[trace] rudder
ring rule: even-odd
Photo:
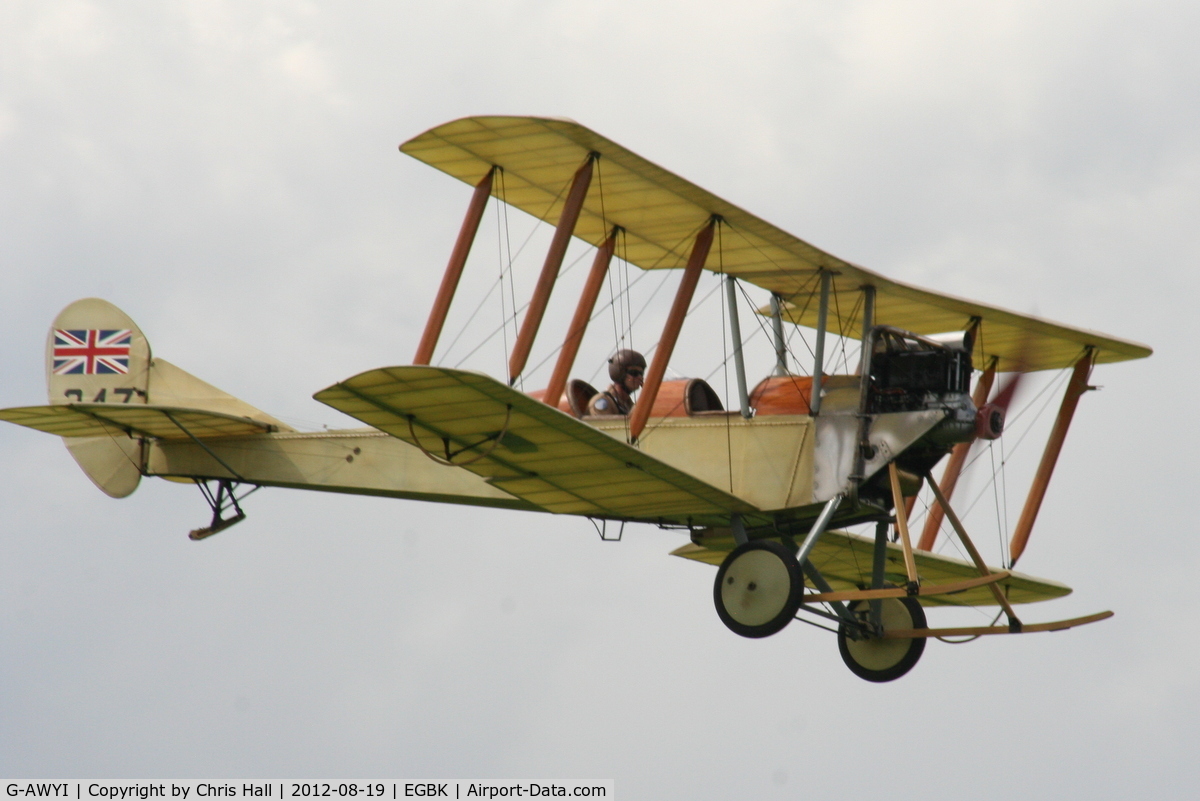
[[[151,357],[150,347],[143,333],[128,315],[109,302],[96,298],[86,298],[74,302],[62,310],[51,325],[46,348],[46,366],[49,403],[57,405],[77,402],[118,403],[147,403]],[[139,485],[145,458],[141,441],[115,430],[110,436],[64,438],[64,442],[75,460],[93,482],[108,495],[117,498],[129,496]]]

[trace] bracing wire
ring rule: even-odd
[[[514,310],[513,314],[509,316],[503,321],[502,325],[494,329],[470,351],[459,360],[455,367],[459,367],[468,359],[477,352],[493,338],[502,331],[509,322],[513,322],[515,327],[515,321],[517,316],[528,308],[529,302],[526,303]],[[561,271],[561,275],[566,275],[587,255],[586,251],[574,259],[568,266]],[[544,364],[547,359],[543,359],[538,365]]]
[[[726,222],[726,225],[748,245],[756,251],[768,262],[779,270],[781,277],[789,274],[788,269],[773,258],[754,241],[749,238],[737,227]],[[798,294],[811,284],[819,284],[819,272],[815,272],[806,279],[798,283],[796,290],[793,294]],[[799,360],[791,350],[791,338],[797,334],[800,326],[795,326],[785,342],[785,347],[789,355],[799,364]],[[814,296],[814,291],[809,292],[807,300],[799,316],[802,318]],[[804,336],[800,334],[801,341],[808,350],[810,357],[814,355],[812,350]]]
[[[790,348],[790,336],[785,343],[785,351],[796,365],[802,364],[796,353]],[[766,325],[762,316],[756,313],[754,316],[755,321],[764,334],[770,338],[771,335],[766,331]],[[748,304],[753,308],[754,305],[745,288],[738,284],[739,291]],[[799,330],[799,326],[793,326],[793,335]],[[808,348],[807,342],[801,334],[801,339]],[[807,309],[807,302],[801,313]],[[809,348],[809,355],[813,355],[811,348]],[[813,296],[810,292],[809,299]]]
[[[1046,389],[1061,383],[1065,378],[1065,374],[1054,382],[1049,384],[1022,409],[1022,413],[1030,408],[1035,400],[1043,394],[1047,395],[1037,412],[1017,441],[996,469],[1003,472],[1007,462],[1015,453],[1031,432],[1034,426],[1044,413],[1053,399],[1053,394],[1046,393]],[[989,487],[985,485],[976,496],[963,514],[964,518],[972,510]],[[982,450],[970,460],[964,470],[969,467],[982,456]],[[996,474],[992,473],[990,481],[996,481]],[[1021,415],[1017,414],[1013,420]]]
[[[864,296],[863,292],[858,292],[855,303],[851,309],[849,315],[839,320],[839,336],[841,340],[841,352],[842,356],[841,367],[844,374],[852,374],[850,358],[847,354],[846,345],[847,341],[856,341],[860,352],[862,341],[854,339],[848,335],[846,330],[848,326],[852,326],[858,318],[864,301]],[[852,351],[855,356],[855,362],[859,362],[858,352]]]
[[[562,348],[561,344],[553,350],[540,361],[527,371],[531,373],[535,371],[556,355]],[[593,313],[592,317],[589,318],[589,322],[595,321],[597,319],[609,308],[619,304],[620,296],[618,296],[618,300],[615,304],[611,300],[598,311]],[[650,302],[657,293],[658,291],[666,281],[670,274],[666,273],[663,278],[663,279],[658,288],[655,289],[650,298],[643,306],[641,311],[644,311],[649,306]],[[632,284],[635,284],[643,278],[650,274],[647,270],[633,280]],[[603,369],[603,364],[589,380],[595,380],[595,376],[599,373],[599,369]],[[572,267],[582,259],[582,255],[575,260],[577,261],[572,263]],[[570,268],[563,270],[564,275],[568,272]],[[620,343],[620,339],[618,339],[618,348]],[[632,347],[632,342],[629,346]],[[641,314],[639,311],[639,318]]]
[[[1006,466],[1048,407],[1054,396],[1051,390],[1061,386],[1070,371],[1064,371],[1058,378],[1048,383],[1010,419],[1010,422],[1019,418],[1031,409],[1040,397],[1046,396],[1013,447],[1009,450],[1001,437],[1001,457],[998,466],[992,461],[992,470],[988,479],[959,515],[965,520],[991,488],[995,496],[997,483],[1002,483],[1002,499],[997,501],[998,510],[998,526],[1001,543],[1002,563],[1007,557],[1008,545],[1007,534],[1008,530],[1006,480]],[[985,449],[981,449],[963,466],[962,475],[966,476],[967,472],[983,455]],[[950,542],[962,554],[953,538],[942,535],[938,551],[945,547],[945,543]],[[992,447],[990,442],[986,452],[992,454]],[[945,521],[940,534],[945,534]],[[1003,523],[999,522],[1003,514]]]
[[[646,310],[649,306],[650,302],[657,293],[665,284],[672,274],[667,271],[664,275],[663,280],[643,305],[632,321],[636,322]],[[721,286],[718,284],[704,295],[700,301],[694,303],[685,316],[685,318],[690,316],[704,305]],[[648,358],[656,351],[659,343],[657,341],[647,349],[643,355]],[[603,364],[593,375],[595,377],[603,367]]]
[[[488,291],[466,320],[469,322],[460,327],[458,332],[438,361],[439,365],[443,364],[447,359],[455,346],[466,331],[470,321],[475,319],[486,302],[490,299],[491,295],[498,287],[500,288],[503,302],[503,280],[501,278],[494,281]]]
[[[1004,512],[1004,517],[1003,536],[1001,542],[1001,553],[1006,555],[1010,553],[1009,546],[1009,542],[1011,531],[1008,518],[1007,479],[1007,471],[1002,470],[1000,475],[1001,487],[1002,508]],[[1003,465],[1007,460],[1005,445],[1002,437],[999,442],[1001,453],[1001,461]],[[1008,567],[1012,565],[1005,565]]]
[[[845,349],[845,338],[842,333],[843,329],[843,318],[840,311],[840,302],[839,298],[840,294],[837,288],[837,280],[831,280],[830,285],[831,289],[833,310],[838,322],[838,345],[843,365],[846,358]],[[827,375],[836,371],[837,367],[837,363],[833,358],[828,361],[834,368],[833,370],[825,369]]]
[[[626,291],[623,297],[626,326],[624,334],[630,347],[634,347],[635,341],[634,332],[637,330],[635,324],[649,304],[644,304],[642,308],[635,313],[633,292]],[[632,265],[627,256],[623,262],[623,269],[624,275],[623,279],[625,287],[631,287],[637,279],[630,279]],[[656,290],[656,291],[666,284],[666,277]],[[628,238],[624,242],[628,250]]]
[[[798,621],[815,627],[821,629],[835,633],[838,633],[838,630],[828,626],[820,624],[797,615],[793,618]]]
[[[788,352],[798,364],[802,362],[792,349],[791,342],[793,338],[798,336],[808,353],[810,359],[815,359],[815,352],[803,334],[799,325],[795,325],[786,340],[785,345]],[[813,300],[819,293],[819,273],[814,273],[809,280],[802,284],[798,292],[812,285],[808,290],[805,303],[798,317],[802,319]]]
[[[722,287],[719,283],[703,297],[699,303],[695,304],[692,310],[688,312],[689,317],[695,311],[702,307],[705,301],[712,297],[715,291],[719,290]],[[727,356],[725,361],[719,364],[707,374],[701,378],[706,382],[710,381],[716,374],[726,366],[729,356]],[[656,423],[646,429],[642,436],[644,438],[658,428],[667,417],[663,417]],[[743,344],[743,348],[752,341],[761,332],[757,329],[750,336],[745,338]],[[682,398],[676,405],[671,408],[671,412],[677,410],[682,403]],[[648,352],[648,354],[653,352],[657,346],[657,342]]]
[[[642,305],[637,314],[627,318],[626,326],[623,330],[629,332],[629,346],[632,347],[632,333],[634,326],[651,304],[653,300],[665,285],[671,274],[671,268],[665,268],[662,280]],[[652,271],[658,269],[663,260],[672,255],[676,256],[676,266],[683,257],[675,251],[681,244],[693,236],[699,231],[699,227],[679,240],[671,250],[666,252],[659,260],[643,271],[642,275],[627,284],[626,289],[623,293],[627,304],[629,301],[629,289]],[[595,381],[604,365],[600,365],[588,380]],[[623,335],[617,337],[616,348],[620,348]],[[642,355],[648,356],[656,349],[657,344]],[[627,265],[628,261],[623,259],[623,264]]]
[[[450,344],[446,349],[438,363],[442,364],[448,361],[450,353],[468,329],[471,322],[477,319],[480,311],[498,286],[503,294],[503,280],[502,275],[499,280],[493,283],[483,298],[477,305],[460,328]],[[501,168],[497,167],[500,178],[501,209],[497,209],[497,225],[500,226],[500,213],[504,215],[503,225],[506,237],[508,234],[509,226],[507,220],[507,202],[503,198],[506,193],[506,184],[504,178],[504,172]],[[509,253],[508,264],[511,284],[511,266],[521,254],[532,239],[538,228],[536,223],[514,254],[511,248],[511,241],[508,249]],[[538,223],[544,222],[565,188],[549,204],[538,219]],[[528,304],[514,311],[514,316],[527,308]],[[491,339],[499,329],[487,337],[485,343]],[[464,360],[460,360],[455,366],[460,366]],[[513,294],[513,303],[515,309],[515,294]],[[476,347],[471,353],[475,352],[480,348]]]
[[[996,515],[996,531],[998,540],[1001,548],[1002,560],[1002,566],[1007,567],[1003,562],[1004,528],[1001,517],[1001,506],[999,492],[999,481],[993,480],[989,482],[992,488]],[[995,456],[993,442],[989,442],[987,448],[991,464],[993,477],[996,475],[997,468],[995,462]]]
[[[614,289],[614,282],[620,283],[619,276],[614,279],[614,271],[610,269],[606,277],[610,298],[607,306],[611,311],[612,326],[613,330],[614,351],[619,350],[622,338],[621,333],[624,327],[624,317],[619,300],[620,294],[619,289]]]
[[[600,198],[603,236],[609,236],[609,230],[606,213],[605,196],[603,185],[603,170],[601,162],[597,158],[596,167],[596,172]],[[620,349],[620,343],[622,338],[618,332],[622,329],[617,328],[617,308],[614,304],[613,311],[614,335],[614,353]],[[611,302],[617,298],[613,291],[613,272],[610,261],[610,267],[606,275],[606,282],[609,288]],[[613,235],[619,239],[623,238],[624,232],[622,228],[619,233],[614,230]],[[617,251],[617,241],[614,241],[614,256]]]

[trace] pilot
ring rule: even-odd
[[[646,361],[642,354],[632,350],[624,349],[618,351],[608,362],[608,371],[613,382],[606,390],[596,394],[588,403],[588,415],[628,415],[634,404],[631,394],[642,388],[646,366]]]

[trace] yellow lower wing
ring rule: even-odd
[[[419,366],[399,366],[368,371],[314,394],[314,398],[365,423],[421,448],[436,461],[454,464],[483,477],[505,491],[550,512],[625,519],[703,524],[727,524],[731,513],[754,513],[755,507],[726,492],[705,483],[571,417],[482,374],[446,368]]]
[[[870,586],[874,538],[841,531],[828,531],[821,538],[809,558],[835,591]],[[922,586],[947,584],[977,577],[979,573],[973,563],[924,551],[915,551],[914,556]],[[1027,603],[1052,599],[1070,594],[1072,590],[1063,584],[1018,573],[1013,573],[998,583],[1011,603]],[[701,544],[690,543],[671,552],[675,555],[719,566],[735,545],[731,535],[718,531],[712,537],[701,537]],[[996,605],[995,598],[988,587],[980,586],[950,595],[919,596],[918,601],[924,606],[981,606]],[[898,544],[888,543],[885,581],[902,587],[907,581],[902,550]],[[989,568],[994,573],[1000,568]]]

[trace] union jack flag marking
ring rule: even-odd
[[[65,330],[55,329],[54,333],[53,362],[52,372],[56,375],[79,374],[128,374],[132,331],[128,329],[118,330]]]

